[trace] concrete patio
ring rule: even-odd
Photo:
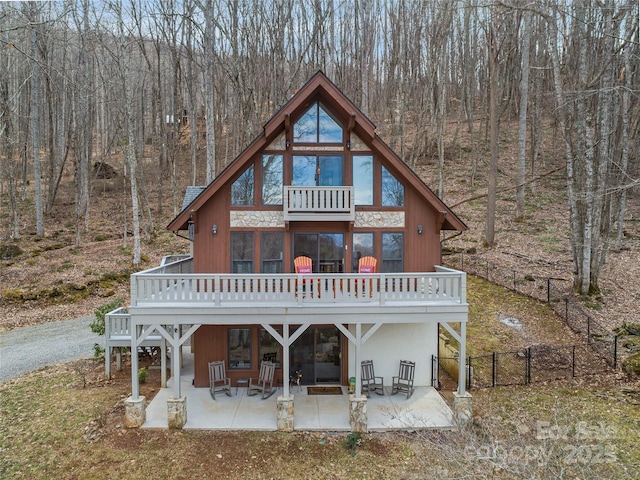
[[[217,393],[216,400],[212,400],[208,388],[196,388],[192,387],[193,371],[193,357],[188,346],[183,351],[183,366],[180,378],[182,395],[187,398],[187,421],[183,429],[214,430],[252,430],[277,431],[277,397],[283,393],[282,387],[268,399],[262,399],[260,395],[247,396],[247,387],[232,387],[232,397]],[[368,425],[369,431],[411,430],[429,428],[449,429],[455,425],[452,411],[440,394],[432,387],[418,387],[408,400],[404,394],[390,395],[388,390],[384,395],[372,394],[367,403]],[[307,387],[291,387],[291,393],[294,397],[294,429],[298,431],[350,431],[349,414],[349,395],[346,387],[342,387],[343,395],[308,395]],[[168,428],[167,401],[172,393],[173,376],[168,382],[167,388],[161,389],[148,404],[146,410],[146,420],[141,428]]]

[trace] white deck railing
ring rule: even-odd
[[[352,186],[333,186],[329,187],[317,186],[284,186],[284,195],[285,199],[284,210],[284,220],[336,220],[355,221],[355,207]]]
[[[131,306],[150,305],[162,305],[170,303],[202,304],[207,303],[216,306],[230,306],[234,304],[261,303],[275,306],[289,304],[372,303],[384,304],[388,302],[430,302],[466,303],[466,275],[462,272],[446,269],[442,271],[423,273],[367,274],[256,274],[251,275],[231,274],[202,274],[162,273],[155,269],[131,275]]]

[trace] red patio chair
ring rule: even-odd
[[[294,259],[294,266],[296,274],[312,274],[312,258],[305,256],[299,256]],[[306,292],[306,282],[305,278],[302,278],[302,294],[304,295]],[[296,280],[296,296],[298,293],[298,285]]]
[[[360,257],[358,264],[358,274],[371,274],[376,273],[377,261],[375,257],[370,256]],[[369,291],[371,297],[373,293],[373,282],[371,279],[369,282],[370,287]],[[365,290],[364,281],[362,284],[362,290]],[[357,289],[360,290],[360,288]]]

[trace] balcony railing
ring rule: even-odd
[[[353,186],[332,186],[328,187],[318,186],[284,186],[284,221],[355,221],[355,210],[353,190]]]
[[[389,302],[400,302],[466,304],[466,275],[462,272],[438,267],[438,272],[379,274],[200,274],[169,273],[158,268],[135,274],[131,276],[131,306],[156,306],[184,304],[185,307],[201,305],[226,307],[238,305],[258,304],[276,306],[315,304],[371,303],[383,305]]]

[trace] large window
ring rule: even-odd
[[[296,121],[293,128],[293,140],[297,143],[341,143],[343,139],[342,130],[341,126],[331,117],[319,103],[316,103]]]
[[[254,205],[254,170],[253,166],[249,166],[242,174],[231,186],[231,205],[235,206]]]
[[[353,251],[352,256],[353,261],[352,264],[352,272],[358,272],[358,267],[359,259],[366,256],[375,256],[374,243],[374,233],[354,233],[352,236]]]
[[[353,182],[356,205],[373,205],[373,155],[353,155]]]
[[[261,273],[283,273],[283,252],[284,234],[281,232],[262,232],[260,236],[261,240],[260,257],[261,255]]]
[[[396,273],[404,271],[403,262],[404,242],[403,233],[382,233],[382,272],[387,273]]]
[[[239,273],[243,274],[250,273],[254,273],[253,260],[254,253],[253,244],[253,232],[231,232],[230,238],[231,244],[231,273]]]
[[[404,206],[404,187],[383,165],[382,170],[382,206]]]
[[[343,157],[339,155],[294,155],[292,159],[292,184],[298,186],[343,186]]]
[[[228,331],[228,363],[230,369],[251,369],[251,328],[230,328]]]
[[[283,155],[266,154],[262,156],[262,205],[282,205],[283,193]]]
[[[258,357],[260,362],[267,361],[275,362],[277,368],[281,368],[282,356],[282,351],[281,346],[266,329],[259,329],[258,336],[259,334],[259,346]],[[282,328],[277,326],[276,330],[282,335]]]

